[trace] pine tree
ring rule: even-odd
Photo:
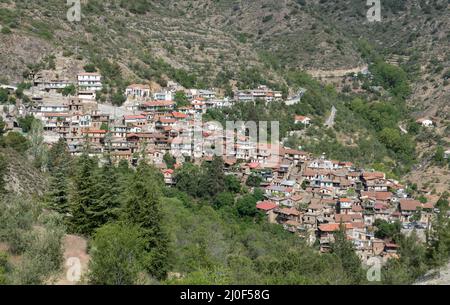
[[[69,170],[69,164],[71,160],[67,147],[67,145],[66,141],[62,138],[60,138],[58,142],[50,148],[50,149],[48,153],[48,162],[47,167],[50,172],[51,172],[56,169],[58,169],[61,165],[65,167]]]
[[[69,183],[67,166],[61,165],[56,168],[53,168],[52,176],[50,182],[50,191],[48,195],[48,201],[50,208],[64,215],[70,214],[69,203]]]
[[[88,211],[95,202],[96,188],[95,178],[94,176],[96,167],[94,160],[89,157],[85,152],[78,160],[73,181],[73,186],[70,205],[71,217],[72,215],[70,223],[72,231],[81,234],[88,235],[92,233],[95,226],[93,224],[88,214]]]
[[[95,199],[92,205],[88,207],[87,212],[90,221],[93,228],[97,228],[107,223],[116,219],[118,214],[120,189],[116,169],[113,165],[109,156],[107,156],[107,161],[100,171],[96,178],[96,194]]]
[[[128,222],[138,225],[143,231],[143,235],[146,241],[146,248],[147,254],[145,262],[145,266],[148,273],[158,279],[164,279],[167,275],[169,268],[169,246],[168,237],[162,227],[162,214],[160,206],[161,202],[163,180],[161,175],[153,168],[142,161],[138,166],[137,170],[130,182],[125,201],[125,217]]]

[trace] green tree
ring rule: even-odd
[[[176,161],[175,157],[173,157],[170,153],[166,153],[163,157],[163,159],[168,169],[174,169],[175,167]]]
[[[387,238],[396,240],[394,239],[400,234],[401,228],[401,224],[399,221],[393,222],[395,223],[390,223],[384,220],[378,219],[374,221],[374,225],[377,229],[375,233],[375,237],[382,239],[383,239]]]
[[[163,179],[161,174],[154,168],[144,162],[140,162],[127,190],[126,194],[124,216],[127,222],[138,225],[143,230],[143,237],[146,241],[146,248],[147,254],[145,260],[145,268],[149,274],[158,279],[164,279],[167,275],[169,268],[169,244],[168,237],[162,226],[163,216],[161,210],[161,202]]]
[[[21,127],[23,132],[28,133],[31,129],[33,121],[35,121],[36,120],[34,116],[32,115],[25,115],[27,116],[18,118],[18,122],[20,127]]]
[[[21,134],[17,132],[10,132],[5,136],[3,136],[2,141],[3,139],[2,143],[4,147],[9,147],[22,154],[26,152],[28,149],[30,144],[28,140]]]
[[[226,207],[230,207],[234,205],[234,197],[232,193],[228,192],[221,192],[223,193],[219,193],[214,200],[214,206],[218,208]]]
[[[60,164],[52,169],[50,181],[50,190],[48,196],[48,203],[51,208],[61,214],[66,216],[70,213],[69,196],[69,182],[67,164]]]
[[[445,159],[445,154],[444,149],[443,147],[439,145],[436,149],[433,160],[434,160],[435,164],[439,166],[443,166],[444,165],[446,160]]]
[[[200,196],[212,198],[217,194],[223,192],[225,189],[225,176],[223,170],[224,166],[224,162],[222,157],[215,156],[211,162],[204,162],[202,165],[202,175],[200,181]]]
[[[175,171],[174,181],[177,188],[181,191],[183,191],[192,196],[197,197],[199,193],[199,189],[201,174],[200,168],[193,164],[188,162],[183,164],[180,168]]]
[[[138,226],[128,225],[117,223],[111,223],[97,229],[92,242],[91,259],[89,265],[89,283],[96,285],[128,285],[137,284],[139,279],[139,274],[143,269],[143,259],[145,251],[146,240],[142,237],[141,230]]]
[[[4,118],[0,117],[0,138],[2,137],[5,131],[6,124],[3,119]]]
[[[89,209],[95,204],[96,198],[96,186],[95,174],[96,166],[94,160],[84,153],[77,161],[73,182],[73,186],[70,198],[70,207],[71,213],[70,226],[72,231],[84,235],[90,235],[96,227],[89,214]]]
[[[235,193],[239,193],[241,190],[241,184],[238,178],[237,178],[233,175],[226,175],[225,178],[225,189],[229,192]]]
[[[259,212],[256,208],[256,205],[257,201],[254,196],[250,195],[252,194],[247,194],[237,200],[236,207],[237,214],[241,217],[253,217],[257,216]]]
[[[30,132],[29,133],[30,147],[29,151],[33,158],[33,162],[36,168],[41,168],[46,167],[47,163],[48,153],[47,148],[44,144],[44,137],[43,135],[44,131],[42,122],[39,120],[33,120],[31,124]]]
[[[117,219],[120,206],[120,191],[119,178],[115,168],[109,156],[107,156],[107,161],[100,170],[97,179],[95,200],[92,206],[89,207],[88,214],[94,228],[97,228],[107,223]]]
[[[350,284],[361,284],[364,278],[364,274],[363,270],[361,266],[361,262],[355,251],[354,247],[352,242],[347,239],[347,236],[343,225],[340,230],[334,234],[335,241],[332,245],[332,253],[337,256],[340,260],[344,271],[347,277]]]
[[[68,170],[70,170],[70,164],[72,160],[71,158],[68,150],[66,141],[62,138],[60,138],[57,143],[52,146],[49,150],[48,155],[48,162],[47,167],[50,172],[51,172],[55,169],[59,168],[64,167]]]
[[[76,89],[75,85],[71,84],[68,86],[67,86],[61,90],[62,95],[65,96],[75,96],[76,94]]]
[[[254,187],[259,187],[262,181],[262,179],[259,175],[253,174],[251,174],[247,179],[246,184],[247,186]]]
[[[176,104],[177,108],[187,106],[189,105],[189,102],[187,98],[185,93],[182,91],[178,91],[175,93],[174,100]]]

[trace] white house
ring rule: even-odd
[[[96,73],[81,73],[77,75],[78,83],[78,85],[81,90],[88,91],[97,91],[102,89],[102,78],[100,74]]]
[[[172,101],[174,97],[173,93],[170,91],[162,91],[160,92],[156,92],[154,95],[154,100],[161,101]]]
[[[433,127],[434,125],[433,121],[429,119],[420,119],[416,121],[417,123],[422,125],[424,127]]]
[[[141,84],[133,84],[129,86],[128,86],[125,91],[125,95],[129,97],[142,98],[148,97],[151,95],[150,88],[149,86]]]
[[[299,124],[310,125],[311,121],[312,120],[308,117],[299,115],[296,115],[295,118],[295,124]]]

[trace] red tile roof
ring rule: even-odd
[[[335,232],[340,230],[340,223],[330,223],[326,224],[323,224],[319,226],[319,230],[323,232]],[[353,228],[352,224],[343,224],[345,225],[345,229],[351,229]]]
[[[277,206],[274,202],[270,201],[260,201],[256,206],[256,208],[261,210],[268,211],[273,209],[277,207]]]

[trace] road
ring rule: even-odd
[[[331,110],[331,114],[330,115],[326,121],[325,126],[329,127],[333,127],[335,122],[335,118],[337,113],[337,110],[334,105]]]

